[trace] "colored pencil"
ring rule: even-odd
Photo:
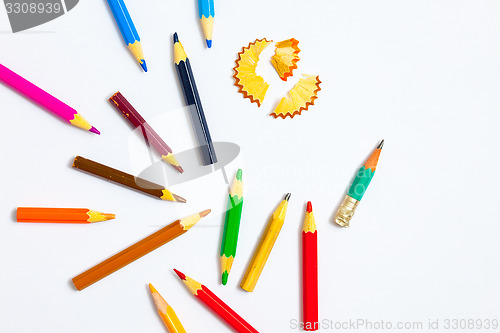
[[[147,144],[149,144],[161,155],[162,159],[171,165],[182,174],[183,170],[176,159],[171,149],[163,140],[144,119],[139,113],[120,92],[116,92],[109,100],[111,104],[115,106],[120,111],[124,118],[130,122],[134,128],[140,128],[141,131]]]
[[[182,45],[179,41],[177,33],[174,33],[174,57],[175,65],[180,83],[184,94],[185,102],[188,107],[194,129],[201,152],[203,165],[209,165],[217,162],[216,156],[201,102],[198,92],[189,60]]]
[[[145,59],[144,58],[142,46],[139,35],[131,18],[127,8],[123,0],[107,0],[109,6],[111,10],[125,42],[127,46],[135,58],[141,66],[146,73],[148,71]]]
[[[79,169],[114,182],[121,184],[125,186],[156,197],[162,200],[173,201],[185,203],[187,200],[169,191],[163,186],[129,174],[85,158],[78,156],[74,159],[73,168]]]
[[[169,333],[186,333],[186,332],[179,319],[173,309],[164,299],[154,287],[151,283],[149,285],[150,291],[154,301],[157,310],[159,314]]]
[[[259,332],[248,323],[225,303],[221,300],[209,289],[204,285],[187,276],[178,270],[174,269],[175,272],[184,283],[194,296],[203,302],[230,325],[238,332],[252,332],[257,333]]]
[[[311,202],[307,202],[307,210],[304,222],[302,234],[302,263],[303,277],[302,281],[303,285],[303,316],[304,330],[309,331],[314,331],[318,330],[318,258],[317,231],[312,209]]]
[[[238,169],[237,173],[230,189],[228,198],[223,235],[220,254],[221,258],[221,280],[223,285],[227,285],[228,276],[230,272],[236,252],[239,230],[242,210],[243,202],[243,193],[242,170]]]
[[[258,246],[254,253],[251,261],[247,268],[246,272],[240,285],[241,288],[249,292],[253,291],[257,283],[265,265],[274,245],[285,220],[289,199],[291,194],[288,193],[273,214],[268,223],[265,231],[261,238]]]
[[[63,223],[86,224],[110,220],[115,218],[115,214],[107,214],[89,209],[71,208],[48,208],[26,207],[17,207],[17,222],[48,223]]]
[[[336,214],[335,221],[339,226],[348,227],[357,207],[373,177],[376,169],[379,158],[384,143],[383,139],[374,151],[364,164],[358,171],[356,176],[348,192],[340,206]]]
[[[208,48],[211,48],[212,44],[212,40],[214,20],[215,14],[214,4],[214,0],[198,0],[199,16]]]
[[[210,213],[209,209],[196,214],[177,220],[156,232],[129,247],[79,275],[73,278],[73,282],[77,290],[82,290],[87,287],[129,264],[172,240],[185,233],[204,217]]]
[[[9,69],[1,64],[0,65],[0,80],[30,99],[72,125],[99,135],[101,133],[83,118],[77,111],[53,96]]]

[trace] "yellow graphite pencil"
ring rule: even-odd
[[[154,301],[157,310],[159,314],[169,333],[186,333],[186,332],[179,319],[173,309],[164,299],[154,287],[151,283],[149,285],[150,291]]]
[[[291,194],[288,193],[273,214],[269,222],[250,263],[247,269],[243,279],[240,285],[241,288],[249,292],[253,291],[256,285],[274,245],[285,220],[289,199]]]

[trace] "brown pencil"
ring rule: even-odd
[[[73,282],[77,290],[82,290],[87,287],[118,270],[129,264],[186,232],[204,217],[212,211],[208,209],[197,214],[177,220],[156,232],[111,257],[77,276],[73,278]]]
[[[85,158],[78,156],[74,159],[73,168],[79,169],[114,182],[118,183],[145,193],[159,198],[163,200],[180,202],[185,203],[187,200],[171,192],[165,188],[163,186],[129,174]]]

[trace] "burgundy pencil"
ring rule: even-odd
[[[259,332],[248,323],[204,285],[187,276],[178,270],[174,269],[175,272],[193,294],[193,295],[204,303],[229,324],[238,332],[243,333],[257,333]]]
[[[181,173],[184,171],[179,164],[174,155],[172,150],[154,130],[120,92],[116,92],[109,100],[116,108],[120,110],[124,118],[125,118],[131,123],[134,128],[140,128],[146,142],[152,146],[161,156],[163,160],[172,165],[175,169]]]
[[[318,330],[318,262],[317,236],[317,232],[314,218],[312,210],[312,206],[311,202],[307,202],[307,210],[304,222],[302,234],[302,258],[303,280],[303,314],[304,330],[309,331],[314,331]]]

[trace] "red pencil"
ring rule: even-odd
[[[307,211],[305,216],[302,234],[302,258],[303,280],[303,314],[304,330],[309,331],[317,331],[318,329],[318,266],[317,233],[316,226],[312,210],[312,205],[310,201],[307,204]]]
[[[175,272],[193,294],[196,297],[206,304],[209,307],[217,314],[229,324],[238,332],[246,332],[258,333],[258,331],[249,324],[234,311],[207,288],[207,287],[187,276],[178,270],[174,269]]]

